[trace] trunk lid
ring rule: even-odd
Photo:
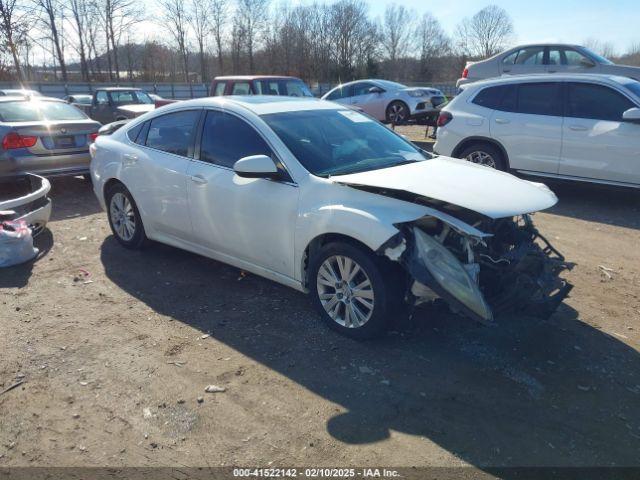
[[[11,124],[14,131],[22,136],[28,136],[37,137],[37,141],[34,146],[26,149],[31,153],[35,155],[40,155],[61,154],[88,150],[90,139],[89,135],[98,131],[100,125],[96,122],[90,121],[57,121],[55,122],[24,122]]]

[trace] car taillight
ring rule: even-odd
[[[442,127],[449,123],[452,119],[453,118],[452,114],[446,111],[442,111],[439,115],[437,121],[437,125],[438,127]]]
[[[95,142],[95,141],[99,135],[98,131],[93,133],[91,133],[88,135],[88,139],[89,143],[91,143]]]
[[[37,137],[33,136],[22,136],[16,132],[10,132],[2,139],[2,148],[6,150],[33,147],[37,141]]]
[[[462,74],[462,78],[468,78],[468,69],[466,66],[463,70]]]

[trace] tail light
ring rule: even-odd
[[[453,117],[451,113],[446,111],[442,111],[439,115],[437,121],[437,125],[438,127],[442,127],[446,125],[451,121]]]
[[[462,74],[462,78],[468,78],[468,69],[466,66],[463,70]]]
[[[37,136],[23,136],[15,132],[10,132],[2,139],[2,148],[5,150],[33,147],[37,141]]]
[[[95,142],[100,133],[97,132],[93,132],[95,133],[90,133],[88,136],[88,142],[91,143]]]

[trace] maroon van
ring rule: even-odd
[[[209,92],[210,96],[243,95],[272,95],[302,97],[314,97],[307,85],[300,78],[285,76],[275,76],[261,75],[259,76],[224,76],[216,77],[212,82]]]

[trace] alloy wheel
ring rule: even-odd
[[[406,115],[405,108],[402,104],[398,103],[393,103],[389,108],[389,119],[393,124],[397,124],[402,123],[405,119]]]
[[[369,277],[361,266],[348,256],[337,255],[327,258],[318,269],[316,284],[320,301],[327,314],[339,325],[349,328],[359,328],[369,321],[374,311],[374,291]]]
[[[135,214],[130,200],[122,193],[118,192],[113,195],[110,204],[110,214],[113,227],[119,237],[125,241],[129,241],[134,237],[136,229]]]
[[[496,163],[494,158],[489,154],[485,152],[481,151],[475,151],[467,155],[465,159],[473,163],[496,169]]]

